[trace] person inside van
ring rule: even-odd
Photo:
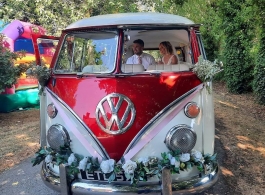
[[[162,56],[162,61],[158,62],[158,64],[170,65],[171,64],[178,64],[178,60],[177,56],[173,53],[173,48],[170,42],[168,41],[164,41],[160,43],[159,46],[160,53],[163,57]]]
[[[136,39],[138,40],[134,40],[133,43],[132,50],[133,48],[134,55],[127,59],[126,64],[142,64],[146,70],[149,65],[156,64],[154,57],[151,55],[143,52],[144,46],[144,41],[140,39]]]

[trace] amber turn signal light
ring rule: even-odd
[[[198,105],[196,105],[198,104],[194,102],[190,102],[185,106],[184,111],[185,115],[190,118],[195,118],[199,115],[200,111],[200,109]]]

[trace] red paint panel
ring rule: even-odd
[[[159,76],[145,75],[138,75],[125,77],[109,78],[99,78],[91,77],[83,78],[59,76],[54,76],[56,79],[56,84],[53,88],[50,84],[49,88],[71,107],[74,111],[87,125],[94,133],[105,148],[111,158],[119,160],[130,142],[143,127],[148,122],[160,111],[173,101],[191,89],[197,86],[201,83],[197,76],[191,72],[182,72],[178,73],[163,73]],[[101,99],[112,93],[119,93],[129,98],[132,102],[136,110],[136,116],[133,124],[129,130],[123,134],[117,135],[112,135],[107,133],[100,129],[96,121],[95,116],[96,108]],[[124,103],[119,111],[118,116],[122,116],[127,106]],[[110,110],[106,109],[108,118],[111,115]],[[131,115],[127,117],[130,119]],[[117,128],[114,125],[113,128]]]
[[[190,40],[191,42],[192,50],[194,58],[194,62],[197,63],[198,61],[198,59],[200,55],[200,53],[198,45],[197,37],[194,29],[193,28],[190,32],[190,36],[191,40]]]

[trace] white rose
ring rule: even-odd
[[[100,165],[100,167],[103,173],[109,173],[113,171],[114,169],[114,165],[115,161],[113,159],[109,159],[109,160],[102,161]]]
[[[175,159],[175,157],[172,157],[170,161],[170,164],[176,167],[179,167],[180,166],[180,162]]]
[[[202,153],[198,151],[194,150],[191,152],[192,157],[196,160],[199,161],[202,159]]]
[[[52,162],[53,157],[49,154],[45,157],[45,162],[48,163]]]
[[[185,154],[181,154],[180,159],[181,162],[186,162],[190,160],[190,154],[188,153],[183,153]]]
[[[86,169],[90,170],[88,169],[90,169],[92,164],[90,163],[88,163]]]
[[[176,159],[174,157],[170,159],[170,163],[171,165],[175,165]]]
[[[147,157],[140,157],[138,160],[139,163],[143,163],[144,166],[148,166],[149,158]]]
[[[137,168],[137,166],[136,162],[134,162],[130,160],[126,161],[126,162],[122,167],[125,172],[125,173],[129,174],[133,174],[135,169]]]
[[[180,166],[180,161],[175,161],[175,167],[179,168]]]
[[[75,153],[71,153],[68,159],[68,165],[71,166],[73,162],[76,162],[77,160],[74,154]]]

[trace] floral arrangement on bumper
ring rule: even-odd
[[[26,71],[26,75],[29,76],[31,76],[37,79],[41,87],[39,91],[39,95],[43,95],[42,94],[44,90],[45,85],[46,86],[49,79],[51,75],[51,70],[44,65],[40,66],[41,65],[31,65],[31,67]]]
[[[63,163],[68,165],[68,175],[74,175],[78,173],[82,170],[91,173],[95,171],[100,171],[105,174],[108,179],[110,183],[115,180],[117,174],[121,173],[123,170],[126,177],[126,179],[131,181],[131,184],[136,184],[140,181],[145,181],[149,178],[155,176],[161,177],[162,169],[165,167],[170,168],[171,174],[180,173],[180,171],[188,170],[194,166],[203,174],[207,174],[210,170],[210,168],[216,164],[216,154],[212,155],[204,155],[200,152],[192,149],[191,153],[181,153],[178,151],[173,151],[165,152],[161,154],[161,160],[156,157],[144,157],[140,158],[136,161],[127,160],[121,159],[121,163],[116,163],[114,159],[103,160],[100,164],[97,158],[89,157],[83,157],[80,155],[73,153],[68,145],[62,147],[57,152],[49,147],[43,148],[42,147],[37,151],[34,159],[32,159],[33,166],[40,164],[43,160],[47,163],[53,163],[59,165]]]
[[[194,66],[192,70],[198,77],[203,83],[206,83],[211,81],[214,75],[221,71],[222,62],[218,62],[216,59],[214,62],[212,62],[208,60],[203,59],[203,57],[201,56],[199,56],[198,61]],[[208,85],[206,84],[207,89],[210,93],[210,89]]]

